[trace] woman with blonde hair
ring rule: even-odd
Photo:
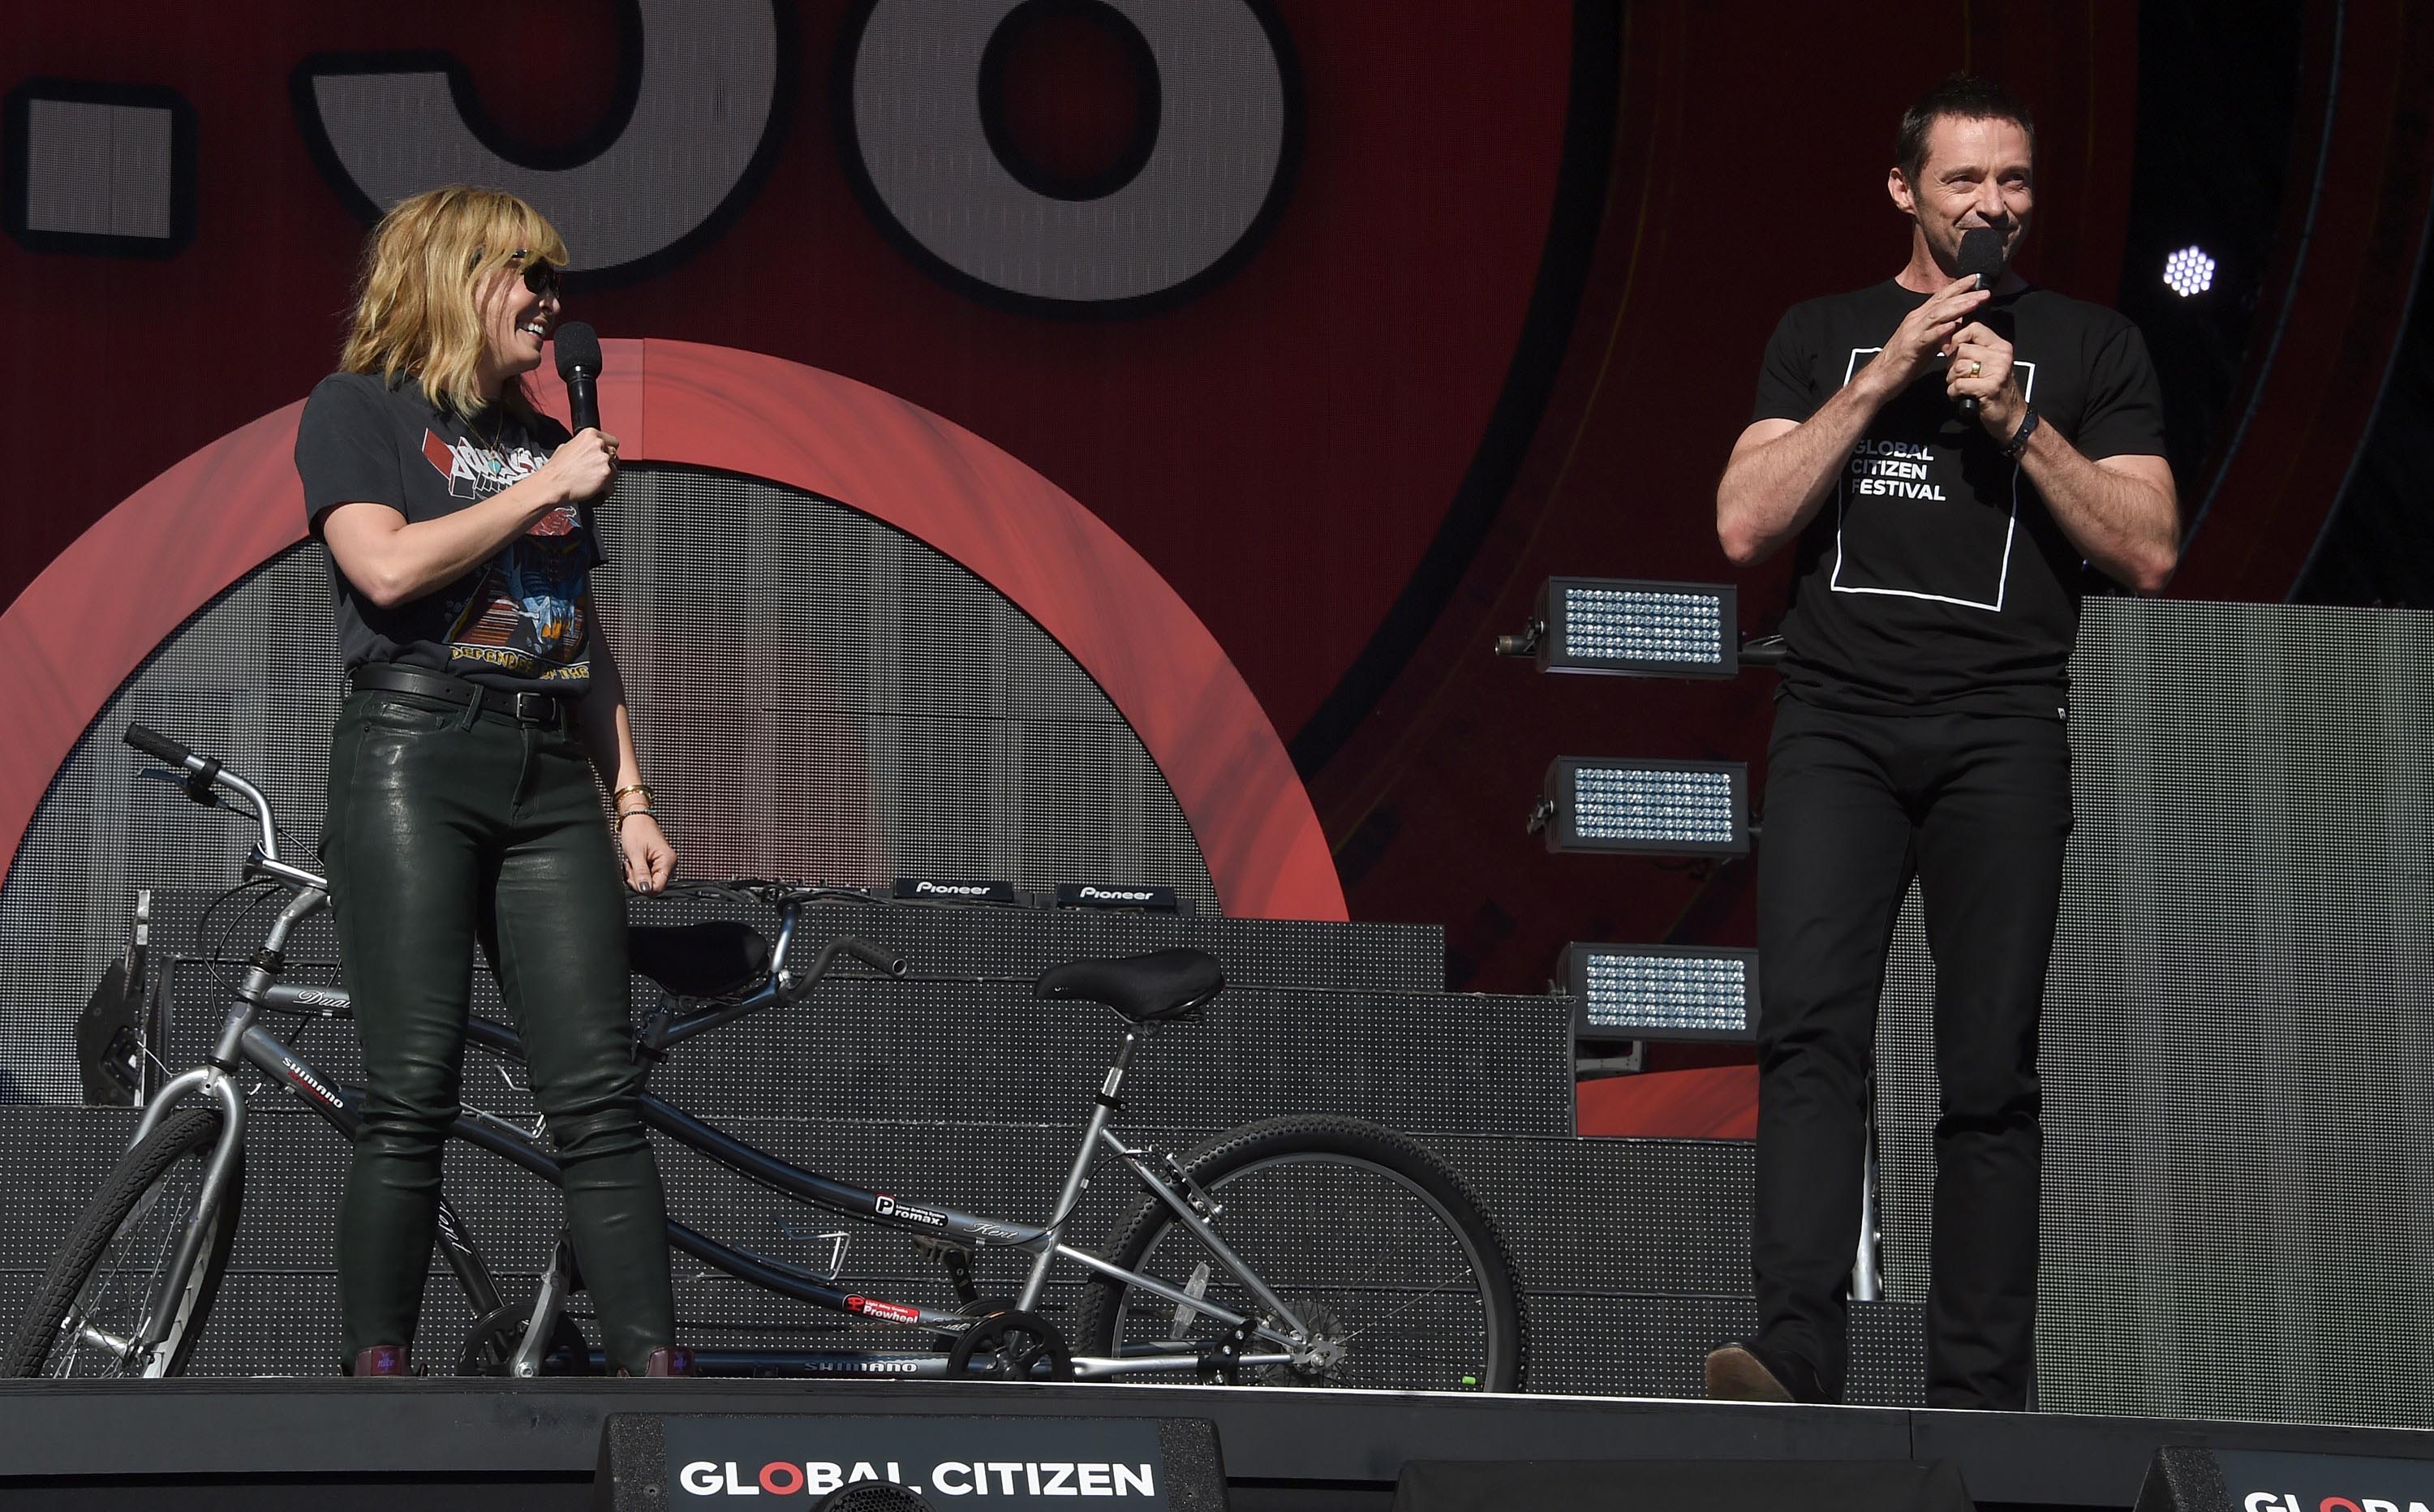
[[[345,1366],[352,1375],[405,1373],[435,1236],[443,1139],[455,1117],[474,950],[488,955],[527,1052],[533,1092],[557,1148],[570,1229],[611,1365],[626,1374],[678,1374],[660,1178],[637,1112],[640,1079],[628,1027],[623,883],[645,893],[664,887],[676,862],[640,773],[622,683],[587,588],[600,556],[583,508],[614,482],[617,438],[591,428],[574,435],[534,408],[523,385],[558,314],[563,241],[532,207],[506,194],[454,186],[403,200],[371,232],[340,370],[316,386],[300,420],[295,454],[311,522],[334,565],[336,627],[351,684],[334,734],[323,854],[369,1085],[337,1231]],[[611,791],[615,848],[593,775]]]

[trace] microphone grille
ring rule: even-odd
[[[1978,274],[1980,287],[1991,290],[2001,277],[2005,265],[2002,232],[1991,226],[1964,229],[1957,253],[1957,272],[1963,276]]]
[[[562,379],[572,379],[578,371],[596,376],[602,371],[602,355],[599,340],[592,327],[583,322],[569,322],[557,328],[554,337],[557,371]]]

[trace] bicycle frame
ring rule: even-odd
[[[1261,1340],[1266,1350],[1235,1354],[1226,1368],[1292,1364],[1311,1342],[1309,1327],[1211,1229],[1215,1209],[1185,1181],[1174,1160],[1124,1143],[1110,1118],[1146,1028],[1126,1025],[1051,1216],[1045,1223],[1014,1222],[846,1184],[762,1151],[645,1090],[639,1110],[647,1127],[789,1199],[856,1221],[933,1240],[959,1251],[1011,1248],[1034,1257],[1017,1306],[1035,1311],[1056,1260],[1065,1259],[1205,1316],[1243,1341]],[[146,1317],[147,1350],[165,1326],[162,1305],[196,1262],[242,1141],[246,1098],[233,1075],[243,1065],[285,1087],[350,1140],[360,1125],[361,1093],[336,1086],[255,1021],[266,1006],[337,1011],[350,1001],[341,989],[292,987],[277,980],[293,928],[328,903],[327,884],[257,846],[248,861],[248,875],[275,876],[297,888],[242,977],[207,1064],[171,1079],[143,1116],[139,1139],[177,1102],[201,1093],[218,1104],[225,1120],[195,1216]],[[1136,1273],[1066,1242],[1066,1232],[1092,1163],[1104,1151],[1124,1164],[1270,1312],[1273,1322],[1246,1317],[1157,1278]],[[802,1303],[874,1322],[951,1337],[978,1321],[963,1314],[862,1296],[812,1270],[722,1242],[672,1219],[666,1229],[669,1246],[731,1276]],[[787,1000],[797,980],[782,966],[801,904],[787,902],[769,974],[750,994],[677,1016],[666,1001],[637,1036],[637,1052],[654,1062],[680,1042]],[[946,1376],[950,1361],[940,1352],[772,1351],[695,1352],[711,1368],[747,1366],[812,1374]],[[449,1133],[557,1185],[560,1168],[534,1133],[481,1110],[464,1110]],[[479,1317],[496,1314],[503,1304],[479,1248],[444,1195],[439,1206],[439,1248]],[[1074,1359],[1075,1374],[1084,1379],[1220,1368],[1199,1351]],[[542,1284],[513,1365],[534,1369],[563,1294],[555,1265]],[[473,1017],[467,1028],[471,1045],[511,1062],[522,1061],[521,1037],[505,1025]],[[828,946],[802,983],[816,981],[843,943]]]

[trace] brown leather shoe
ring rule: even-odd
[[[406,1376],[412,1373],[406,1346],[386,1345],[363,1350],[354,1356],[351,1375],[356,1377],[378,1376]]]
[[[1749,1344],[1735,1342],[1711,1351],[1705,1359],[1705,1382],[1708,1400],[1788,1403],[1797,1401],[1815,1401],[1817,1394],[1801,1392],[1796,1382],[1787,1379],[1791,1368],[1774,1364]]]

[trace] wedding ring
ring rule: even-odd
[[[1973,360],[1968,376],[1973,378],[1982,375],[1982,361]]]

